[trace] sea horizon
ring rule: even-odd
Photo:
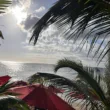
[[[55,73],[54,70],[55,64],[38,63],[21,62],[9,61],[0,61],[0,76],[8,75],[11,76],[13,81],[20,80],[27,80],[28,78],[29,77],[34,74],[38,72],[45,73],[47,73],[59,75],[72,80],[76,77],[77,74],[78,73],[73,70],[68,68],[65,68],[58,70],[59,71]],[[104,72],[104,69],[102,68],[93,68],[95,72],[100,73]]]
[[[26,63],[22,62],[8,61],[0,61],[0,76],[8,75],[11,76],[13,81],[20,80],[27,80],[29,76],[30,76],[38,72],[45,73],[47,73],[59,75],[65,77],[69,79],[73,79],[75,74],[75,71],[74,71],[70,69],[63,69],[59,70],[56,74],[54,71],[55,64],[35,63],[31,63],[27,62],[29,63],[25,62]],[[73,76],[73,78],[70,77]]]

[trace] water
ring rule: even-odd
[[[54,71],[54,66],[56,65],[50,64],[46,64],[30,63],[22,63],[7,61],[4,61],[0,62],[0,76],[7,75],[11,76],[12,78],[12,80],[25,80],[30,76],[38,72],[42,72],[55,74]],[[75,71],[65,68],[67,69],[62,69],[57,72],[56,74],[59,75],[63,76],[67,78],[72,79],[75,77]]]

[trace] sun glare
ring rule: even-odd
[[[12,72],[20,71],[22,68],[23,64],[22,63],[18,63],[13,61],[1,61],[1,63],[5,65],[8,69],[14,71]]]
[[[21,23],[25,18],[26,20],[27,14],[26,12],[25,12],[23,7],[20,7],[16,6],[16,7],[12,9],[12,12],[14,16],[15,16],[17,20],[17,24]]]

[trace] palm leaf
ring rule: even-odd
[[[10,97],[6,98],[4,98],[0,99],[0,110],[8,110],[14,108],[17,110],[30,110],[26,103],[21,100]]]
[[[85,71],[83,67],[75,62],[65,59],[64,60],[60,60],[57,64],[55,68],[55,72],[56,71],[61,68],[66,67],[72,68],[74,70],[78,72],[78,74],[80,74],[87,82],[95,92],[95,94],[97,94],[99,98],[104,104],[105,106],[109,106],[110,108],[110,105],[109,105],[105,96],[104,93],[99,85],[95,79],[94,80],[92,76],[91,78],[91,75],[86,71]]]
[[[1,86],[0,87],[0,93],[1,95],[4,91],[5,92],[10,88],[11,88],[12,83],[6,82],[8,83],[6,83]]]
[[[37,41],[40,33],[46,28],[50,25],[54,23],[55,24],[60,28],[64,27],[68,27],[66,26],[69,25],[71,26],[67,29],[65,29],[65,32],[66,38],[75,40],[76,41],[80,36],[84,41],[92,37],[92,44],[90,45],[96,44],[94,38],[97,36],[95,35],[100,35],[98,39],[103,38],[103,37],[105,33],[108,34],[110,33],[110,4],[108,0],[58,0],[49,10],[35,25],[33,28],[33,33],[31,38],[30,41],[34,40],[34,44],[36,44]],[[83,32],[84,32],[86,31],[86,37],[84,37],[84,39],[82,37]],[[92,45],[90,49],[91,51],[93,50],[93,46]],[[86,30],[89,28],[89,31],[87,31]],[[96,51],[99,52],[100,54],[100,51]]]
[[[20,94],[10,92],[8,91],[11,87],[12,88],[13,83],[8,82],[6,83],[1,86],[0,87],[0,96],[5,96],[9,95],[12,96],[16,96]]]
[[[0,30],[0,36],[3,40],[4,38],[2,32]]]
[[[41,73],[39,72],[37,73],[33,75],[28,78],[28,82],[31,84],[35,83],[39,83],[39,80],[42,80],[42,83],[45,84],[46,84],[47,81],[47,86],[52,84],[53,85],[57,86],[64,89],[64,88],[67,89],[67,87],[69,91],[69,86],[71,91],[71,87],[75,86],[73,87],[78,89],[76,85],[75,87],[76,84],[72,81],[68,79],[58,75],[46,73]]]
[[[10,5],[12,1],[10,0],[0,0],[0,13],[4,13],[7,6],[8,8],[9,5],[9,3]]]
[[[10,0],[0,0],[0,14],[5,13],[5,9],[9,6],[9,3],[10,5],[12,1]],[[4,38],[2,32],[0,30],[0,36],[3,40]]]

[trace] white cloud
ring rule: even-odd
[[[99,46],[99,45],[97,42],[96,45],[93,50],[87,58],[87,56],[88,50],[90,46],[90,42],[86,42],[82,50],[83,51],[79,51],[82,47],[82,45],[79,46],[79,45],[81,41],[81,39],[77,40],[77,41],[75,44],[73,40],[66,40],[62,35],[63,31],[58,29],[58,28],[54,26],[56,25],[53,25],[49,26],[46,30],[41,33],[39,39],[37,43],[34,47],[31,45],[27,45],[27,43],[25,43],[24,48],[28,49],[31,52],[44,54],[44,53],[49,55],[51,54],[55,55],[58,54],[62,56],[66,56],[67,58],[67,56],[71,58],[73,55],[75,60],[76,59],[77,59],[82,61],[85,65],[92,66],[97,66],[96,58],[92,59],[95,51],[96,51]],[[100,63],[99,67],[104,67],[105,59],[104,59],[102,63]],[[102,50],[104,48],[101,48],[101,52]],[[31,36],[30,33],[29,36]],[[29,40],[29,37],[28,38]]]
[[[41,12],[47,9],[43,6],[42,5],[39,9],[35,10],[37,13]]]

